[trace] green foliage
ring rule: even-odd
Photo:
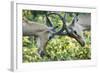
[[[64,37],[60,36],[57,36],[48,42],[48,43],[45,49],[44,49],[46,52],[46,54],[42,59],[37,52],[38,49],[35,44],[30,41],[29,41],[27,37],[22,37],[24,38],[23,41],[23,46],[24,44],[23,49],[23,62],[34,62],[49,61],[55,61],[70,60],[78,60],[91,59],[91,55],[90,44],[90,32],[85,32],[85,34],[87,37],[86,41],[86,45],[83,47],[81,47],[79,43],[74,39],[67,36],[62,36]],[[33,47],[30,47],[31,46]]]
[[[74,39],[70,37],[66,36],[56,36],[52,39],[49,41],[48,42],[48,43],[44,50],[45,50],[46,54],[44,57],[39,57],[41,56],[37,53],[38,47],[37,49],[36,41],[34,39],[30,39],[29,36],[24,37],[23,35],[23,51],[22,49],[23,57],[23,61],[24,63],[35,62],[53,61],[58,61],[73,60],[80,60],[91,59],[91,33],[89,32],[84,32],[86,39],[86,45],[83,47],[81,47],[79,43]],[[38,12],[35,18],[34,16],[35,12],[35,10],[33,16],[32,13],[30,10],[24,10],[23,12],[23,16],[24,16],[30,20],[33,20],[38,22],[42,22],[43,18],[44,18],[42,14],[41,16]],[[55,26],[59,26],[57,25],[61,26],[59,28],[61,28],[62,24],[61,20],[56,16],[55,17],[51,16],[49,17],[53,18],[51,20],[53,21],[54,25]],[[69,23],[72,17],[69,16],[68,19]],[[46,12],[42,12],[40,13],[44,13]],[[61,13],[62,15],[64,14],[62,13]],[[56,29],[58,30],[60,29]]]
[[[58,28],[54,30],[59,31],[62,27],[63,23],[61,19],[58,15],[52,14],[53,15],[49,15],[49,19],[50,19],[53,25],[53,27],[59,26],[58,27]],[[63,12],[59,13],[62,15],[63,15]]]

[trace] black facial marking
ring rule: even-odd
[[[76,34],[78,33],[74,30],[73,32]]]

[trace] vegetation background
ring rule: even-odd
[[[58,61],[73,60],[84,60],[91,59],[91,34],[89,30],[89,32],[85,31],[84,33],[86,40],[86,45],[83,47],[81,47],[81,46],[76,40],[72,38],[67,36],[68,35],[64,36],[56,36],[52,39],[49,41],[48,42],[48,43],[44,50],[45,50],[47,55],[43,56],[45,57],[40,57],[37,52],[38,48],[37,49],[36,41],[33,39],[29,39],[31,38],[28,36],[23,36],[23,51],[22,49],[23,55],[23,61],[24,63],[35,62],[53,61]],[[22,15],[22,16],[27,18],[30,21],[35,21],[42,24],[46,25],[45,14],[48,12],[44,11],[37,11],[27,10],[23,10]],[[55,15],[51,15],[50,17],[52,22],[53,22],[54,26],[59,26],[56,30],[56,31],[60,30],[60,29],[62,26],[62,22],[59,17]],[[72,15],[71,17],[72,12],[69,13],[68,11],[69,16],[67,18],[68,22],[67,20],[68,24],[72,19]],[[63,17],[64,13],[64,12],[60,12],[60,13]],[[34,38],[34,36],[32,37]]]

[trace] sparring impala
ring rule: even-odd
[[[85,31],[89,31],[91,27],[91,14],[89,13],[86,13],[82,14],[74,15],[72,22],[68,28],[69,32],[69,36],[75,38],[81,45],[82,46],[86,45],[85,44],[84,30]]]
[[[24,17],[23,16],[22,22],[23,32],[23,36],[35,36],[36,38],[37,45],[38,49],[38,52],[42,58],[45,54],[45,53],[44,49],[48,41],[53,37],[54,37],[54,34],[58,33],[54,30],[58,27],[56,26],[57,27],[53,27],[53,25],[47,15],[46,14],[46,18],[50,25],[50,27],[46,26],[45,24],[41,24],[33,21],[30,21]],[[58,15],[59,16],[61,15],[54,13],[52,13]]]
[[[23,36],[36,36],[36,40],[38,49],[38,54],[39,52],[40,56],[43,56],[45,54],[44,49],[44,47],[46,46],[48,39],[49,41],[50,35],[51,37],[53,33],[52,28],[47,27],[46,25],[35,22],[32,21],[32,22],[28,20],[25,18],[24,17],[22,22],[23,32]]]

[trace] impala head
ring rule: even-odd
[[[78,19],[76,18],[75,17],[72,21],[72,22],[68,28],[68,30],[69,36],[75,39],[79,42],[81,46],[84,46],[85,44],[85,40],[84,40],[82,27],[77,23]]]

